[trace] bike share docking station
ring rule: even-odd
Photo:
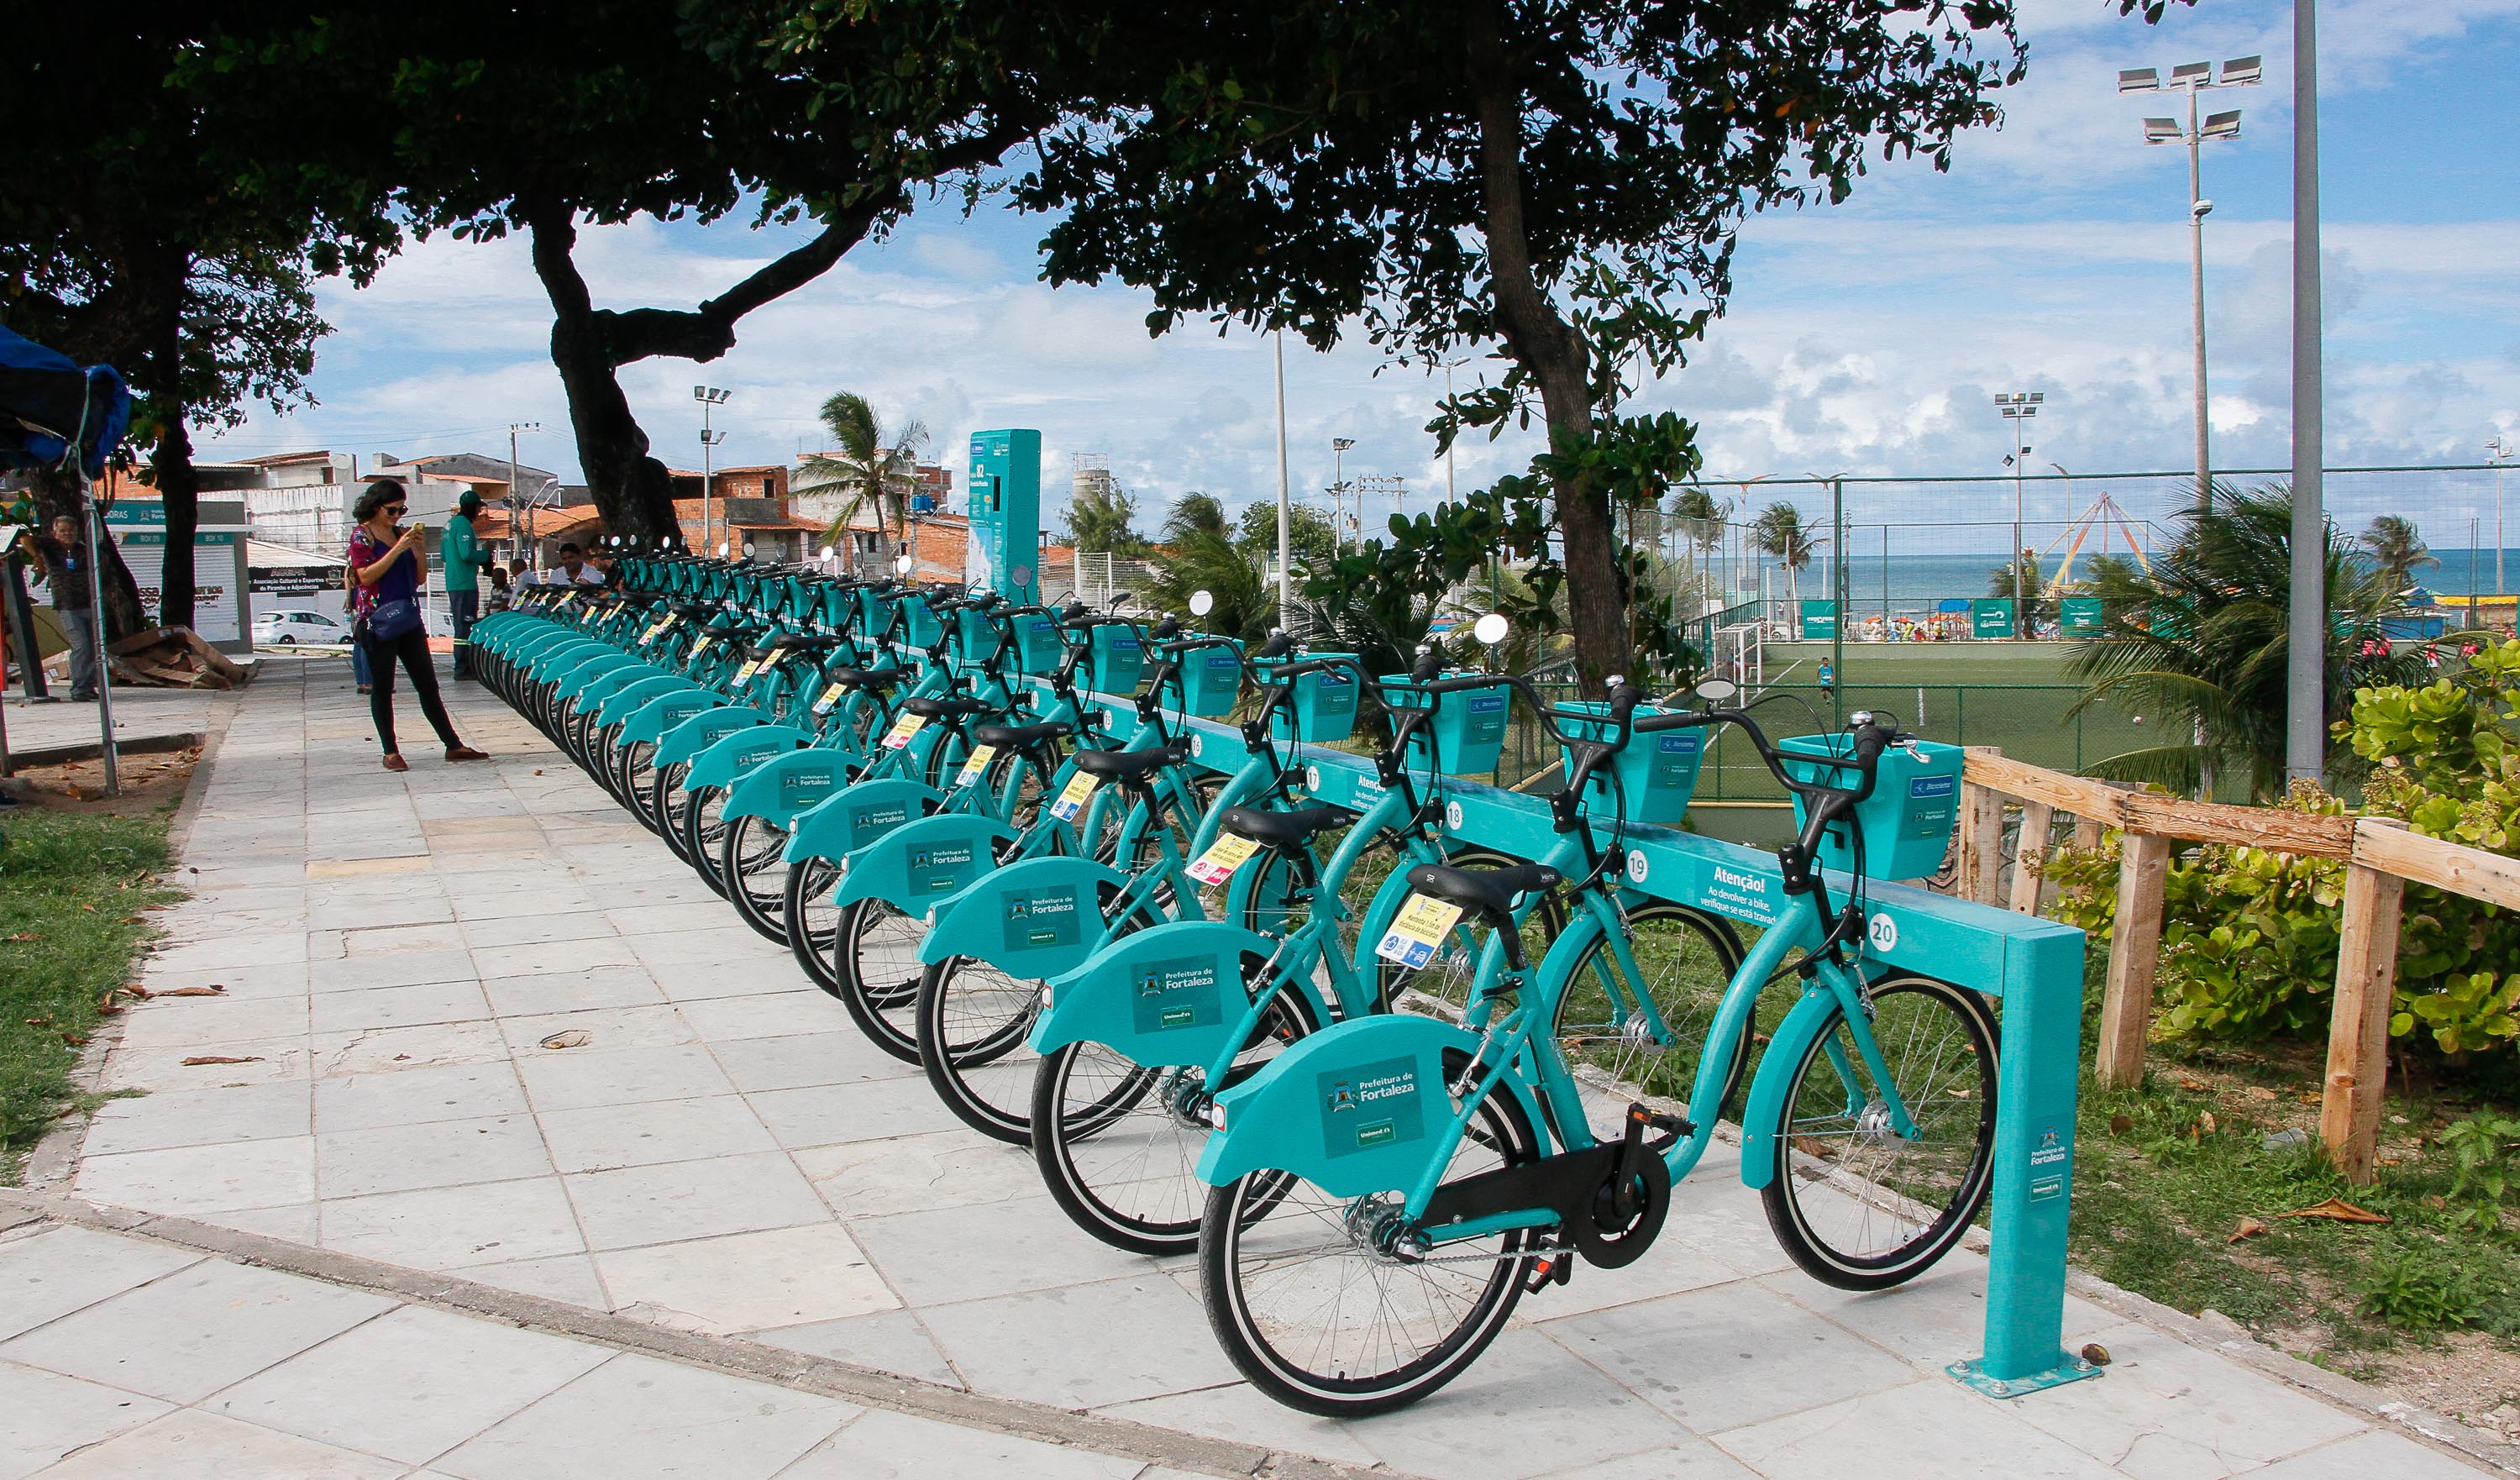
[[[2063,1348],[2062,1329],[2083,999],[2085,937],[2076,927],[1832,870],[1824,875],[1833,900],[1860,884],[1868,919],[1864,959],[1970,988],[2001,1003],[1988,1293],[1981,1356],[1947,1365],[1951,1376],[1991,1397],[2011,1398],[2101,1374],[2101,1368]],[[1660,826],[1594,824],[1597,839],[1625,850],[1625,886],[1635,893],[1767,928],[1802,902],[1787,900],[1778,860],[1771,854]],[[1522,858],[1540,858],[1557,839],[1547,799],[1449,777],[1428,781],[1447,837]],[[1363,813],[1383,790],[1368,757],[1312,745],[1296,747],[1313,799]],[[1230,773],[1247,753],[1236,727],[1192,717],[1175,721],[1192,737],[1192,763]],[[1774,1163],[1764,1131],[1746,1133],[1741,1161],[1747,1175]],[[1120,724],[1135,716],[1134,704],[1095,695]]]

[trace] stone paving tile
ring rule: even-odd
[[[547,1112],[539,1120],[554,1162],[562,1172],[586,1172],[611,1168],[776,1150],[777,1144],[747,1101],[734,1095]]]
[[[75,1452],[173,1411],[171,1405],[118,1389],[10,1362],[0,1365],[0,1480],[20,1480]]]
[[[309,1026],[308,1003],[303,999],[273,997],[228,1001],[214,998],[158,999],[127,1009],[121,1041],[137,1049],[174,1046],[191,1047],[305,1035]]]
[[[611,1311],[614,1303],[606,1291],[591,1255],[575,1254],[474,1266],[465,1269],[464,1277],[503,1288],[558,1300],[591,1310]]]
[[[311,1054],[306,1039],[294,1038],[202,1046],[175,1046],[157,1048],[117,1046],[100,1076],[100,1088],[108,1091],[140,1090],[186,1090],[307,1078],[311,1071]],[[186,1065],[185,1059],[206,1056],[228,1061]]]
[[[607,1480],[664,1480],[668,1477],[709,1476],[713,1480],[766,1480],[812,1450],[862,1410],[834,1400],[773,1388],[636,1355],[621,1355],[436,1460],[433,1467],[461,1480],[545,1480],[562,1475],[605,1476]]]
[[[534,944],[601,938],[614,933],[609,920],[600,912],[589,910],[584,912],[542,914],[499,919],[479,919],[463,923],[460,927],[467,944],[474,948]]]
[[[180,1214],[206,1214],[314,1196],[312,1139],[300,1136],[92,1156],[81,1162],[73,1186],[80,1195],[111,1203]]]
[[[1754,1473],[1704,1441],[1688,1440],[1682,1444],[1609,1460],[1550,1472],[1538,1480],[1753,1480]]]
[[[1530,1330],[1508,1330],[1502,1334],[1470,1372],[1416,1407],[1351,1424],[1353,1435],[1397,1471],[1460,1480],[1510,1480],[1681,1444],[1691,1437],[1684,1427],[1622,1386]],[[1501,1430],[1481,1420],[1491,1413],[1508,1418],[1510,1427]]]
[[[325,1078],[373,1072],[391,1072],[430,1066],[494,1061],[506,1057],[505,1044],[494,1021],[482,1020],[319,1033],[311,1039],[313,1073]]]
[[[395,1301],[263,1270],[206,1261],[70,1314],[0,1346],[0,1357],[177,1403],[191,1403],[393,1308]]]
[[[790,1228],[705,1238],[595,1254],[594,1261],[616,1308],[679,1327],[719,1333],[830,1321],[892,1310],[901,1304],[844,1229],[829,1222]]]
[[[1807,1312],[1763,1286],[1743,1281],[1546,1323],[1541,1329],[1567,1349],[1622,1381],[1663,1411],[1701,1433],[1814,1407],[1838,1397],[1906,1384],[1916,1376],[1913,1366]]]
[[[520,1179],[549,1174],[554,1169],[537,1125],[531,1115],[517,1115],[426,1122],[354,1131],[325,1132],[316,1136],[316,1176],[320,1194],[328,1199]]]
[[[468,979],[423,984],[323,993],[313,999],[310,1027],[317,1034],[338,1034],[488,1019],[492,1011],[479,984]]]
[[[315,1124],[327,1134],[433,1121],[526,1113],[525,1095],[513,1064],[504,1060],[421,1067],[394,1066],[375,1072],[329,1077],[313,1083]]]
[[[567,1193],[557,1176],[329,1200],[322,1205],[320,1232],[322,1245],[415,1268],[445,1270],[584,1252],[586,1245]]]
[[[871,1045],[863,1035],[850,1028],[842,1031],[802,1033],[711,1043],[716,1058],[739,1090],[750,1093],[806,1088],[867,1080],[907,1077],[922,1073],[919,1065],[895,1058]]]
[[[2144,1325],[2130,1323],[2107,1327],[2092,1335],[2114,1359],[2103,1379],[2057,1388],[2015,1406],[2021,1419],[2101,1460],[2140,1473],[2164,1474],[2173,1470],[2237,1472],[2362,1430],[2362,1421],[2272,1379],[2247,1371]]]
[[[1063,1408],[1093,1408],[1229,1383],[1238,1376],[1209,1332],[1195,1301],[1170,1279],[1151,1272],[1132,1278],[1053,1288],[923,1309],[919,1313],[940,1348],[975,1389]]]
[[[916,1308],[1142,1274],[1151,1269],[1147,1259],[1100,1243],[1077,1230],[1049,1196],[1034,1190],[1032,1195],[972,1208],[945,1208],[855,1219],[850,1225],[860,1243],[905,1300]],[[980,1247],[988,1250],[986,1259],[972,1257]]]
[[[768,1153],[569,1175],[563,1179],[586,1234],[586,1247],[598,1251],[672,1242],[716,1234],[826,1223],[828,1211],[804,1177],[785,1154]]]
[[[13,1337],[200,1262],[198,1254],[76,1228],[51,1228],[0,1238],[0,1340]]]
[[[2318,1448],[2248,1473],[2256,1480],[2475,1480],[2481,1472],[2446,1455],[2397,1434],[2372,1431]]]
[[[1322,1458],[1370,1466],[1379,1463],[1379,1457],[1365,1445],[1353,1424],[1308,1414],[1276,1403],[1243,1381],[1112,1405],[1096,1411],[1105,1415],[1231,1441],[1261,1445]]]
[[[1028,1151],[959,1130],[810,1148],[795,1152],[794,1161],[839,1217],[858,1219],[1004,1202],[1041,1195],[1039,1178]]]
[[[1027,1480],[1131,1480],[1146,1467],[1135,1461],[1010,1435],[962,1428],[917,1416],[878,1410],[857,1420],[780,1475],[780,1480],[993,1480],[1017,1475]]]
[[[880,1140],[961,1128],[961,1123],[942,1105],[924,1077],[896,1076],[878,1080],[760,1093],[749,1098],[782,1145],[800,1147]]]
[[[493,1009],[504,1018],[601,1009],[630,1008],[664,1004],[666,999],[652,975],[636,966],[602,966],[575,972],[484,979],[481,985]]]
[[[698,1037],[673,1005],[658,1003],[647,1007],[602,1008],[501,1018],[498,1026],[511,1052],[520,1055],[533,1053],[545,1039],[562,1033],[582,1032],[589,1035],[591,1049],[650,1048],[694,1043]],[[569,1049],[557,1052],[578,1053],[584,1050]]]
[[[425,1463],[606,1362],[610,1354],[598,1346],[406,1305],[230,1387],[204,1406],[212,1413],[410,1463]]]
[[[518,1060],[517,1065],[537,1114],[559,1110],[729,1094],[734,1087],[706,1049],[693,1044],[663,1047],[611,1049],[597,1047],[539,1054]]]
[[[748,1338],[762,1343],[957,1388],[965,1386],[915,1313],[903,1309],[868,1315],[753,1331]]]
[[[42,1480],[393,1480],[407,1472],[403,1464],[196,1411],[181,1411],[82,1451],[42,1472]]]
[[[155,1093],[146,1096],[109,1100],[100,1106],[86,1136],[85,1150],[90,1156],[193,1145],[248,1142],[306,1135],[311,1129],[312,1084],[294,1080],[259,1085]]]

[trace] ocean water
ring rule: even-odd
[[[1942,600],[1990,596],[1992,576],[2006,561],[2001,550],[1972,553],[1892,554],[1885,560],[1877,550],[1870,554],[1855,553],[1845,561],[1845,594],[1855,613],[1880,609],[1885,602],[1896,610],[1929,609]],[[2417,570],[2415,583],[2442,599],[2520,588],[2520,547],[2504,551],[2504,586],[2497,587],[2493,550],[2434,549],[2438,564]],[[1824,556],[1797,574],[1802,599],[1825,599],[1831,594],[1832,564]],[[1744,578],[1735,600],[1759,595],[1756,571],[1743,562],[1729,562],[1719,558],[1711,562],[1719,579]],[[1772,561],[1767,562],[1767,596],[1779,602],[1787,596],[1783,570]],[[2089,552],[2073,567],[2077,577],[2089,573]],[[2053,577],[2053,560],[2042,561],[2042,580]]]

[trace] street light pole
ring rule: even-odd
[[[2324,778],[2324,695],[2326,609],[2323,498],[2323,403],[2315,0],[2295,0],[2294,155],[2291,431],[2292,474],[2291,584],[2288,634],[2287,772],[2291,779],[2318,782]]]
[[[2177,90],[2185,93],[2185,123],[2182,130],[2177,118],[2145,118],[2143,139],[2148,146],[2182,141],[2188,154],[2194,448],[2196,474],[2196,507],[2201,511],[2210,506],[2211,488],[2203,243],[2202,224],[2214,206],[2201,194],[2201,144],[2207,139],[2232,139],[2238,137],[2239,110],[2199,118],[2198,93],[2211,88],[2257,85],[2262,75],[2261,58],[2247,57],[2225,62],[2219,81],[2210,63],[2184,64],[2174,67],[2168,84],[2162,82],[2155,67],[2126,70],[2119,74],[2120,93]]]
[[[714,520],[713,476],[713,447],[723,442],[723,435],[712,430],[711,414],[715,405],[726,403],[731,393],[726,389],[697,384],[694,388],[695,399],[703,406],[703,428],[700,439],[703,451],[703,527],[702,550],[710,549]]]
[[[1331,439],[1334,457],[1334,480],[1331,489],[1333,508],[1334,549],[1343,553],[1343,543],[1339,542],[1339,519],[1344,515],[1347,486],[1343,476],[1343,454],[1356,444],[1354,438],[1335,437]]]
[[[1277,505],[1277,535],[1279,565],[1279,626],[1289,625],[1292,611],[1291,587],[1291,547],[1288,452],[1287,444],[1282,329],[1274,333],[1277,428],[1278,500]]]
[[[2508,591],[2504,570],[2503,468],[2514,455],[2516,449],[2498,432],[2486,445],[2494,474],[2496,513],[2496,547],[2495,567],[2498,596]]]
[[[539,422],[510,423],[508,428],[511,440],[509,498],[511,513],[511,543],[515,541],[518,527],[517,520],[522,516],[528,539],[521,556],[517,558],[520,575],[532,548],[530,542],[530,508],[521,497],[518,440],[520,432],[540,430]]]
[[[2001,415],[2010,423],[2014,433],[2014,450],[2007,460],[2014,485],[2014,516],[2012,523],[2011,587],[2015,609],[2015,641],[2028,639],[2029,596],[2029,569],[2023,534],[2024,496],[2023,491],[2024,465],[2032,447],[2023,440],[2028,420],[2037,416],[2045,394],[2038,392],[1998,393],[1995,399]]]

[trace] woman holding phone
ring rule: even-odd
[[[396,743],[392,707],[395,662],[409,674],[424,714],[443,743],[448,762],[486,759],[484,753],[462,744],[443,706],[418,601],[426,534],[421,526],[402,527],[400,520],[407,508],[406,489],[392,480],[379,479],[366,486],[353,511],[358,522],[349,542],[348,561],[354,582],[355,640],[367,656],[371,672],[371,711],[387,771],[401,772],[409,769]]]

